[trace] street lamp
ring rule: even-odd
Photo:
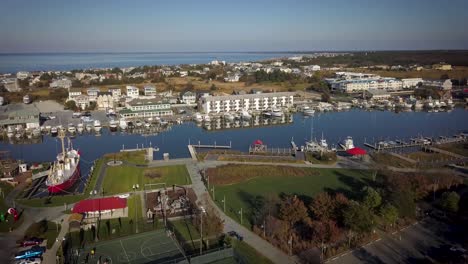
[[[137,203],[134,204],[135,210],[135,228],[137,234],[138,232],[137,216]],[[139,189],[139,185],[138,184],[134,184],[132,187],[132,188],[134,192],[134,199],[136,199],[136,190]]]
[[[203,214],[206,214],[206,211],[203,206],[200,206],[200,255],[202,254],[203,242]]]
[[[239,212],[240,215],[241,225],[243,224],[243,209],[241,208]]]
[[[225,194],[222,201],[223,203],[223,212],[227,211],[226,210],[226,201]]]

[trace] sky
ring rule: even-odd
[[[169,0],[79,0],[0,0],[0,53],[57,52],[202,52],[225,51],[323,51],[346,50],[406,50],[429,49],[468,49],[468,0],[320,0]]]

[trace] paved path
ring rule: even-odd
[[[219,215],[224,222],[224,232],[235,231],[244,237],[244,241],[248,244],[275,263],[280,263],[285,264],[290,263],[294,263],[293,259],[283,252],[258,236],[246,228],[242,226],[236,222],[226,215],[225,215],[223,211],[219,209],[209,197],[201,176],[199,171],[203,169],[203,164],[197,164],[194,163],[186,165],[192,180],[192,187],[199,200],[203,197],[207,197],[206,201],[214,208],[216,209]],[[197,165],[201,165],[200,167]]]
[[[57,251],[61,244],[66,234],[68,233],[69,229],[68,216],[70,215],[64,215],[54,220],[54,222],[61,222],[61,226],[60,233],[59,233],[55,242],[51,249],[46,250],[46,251],[43,256],[43,262],[46,263],[55,263],[56,259]]]

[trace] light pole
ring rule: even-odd
[[[201,206],[200,209],[200,255],[202,254],[203,242],[203,214],[207,213],[206,212],[203,206]]]
[[[223,203],[223,212],[227,211],[226,210],[226,201],[225,194],[222,201]]]
[[[239,212],[240,215],[241,225],[243,224],[243,209],[241,208]]]
[[[135,230],[137,234],[138,232],[137,215],[137,204],[135,201],[134,205],[135,209]],[[134,192],[134,199],[138,199],[136,197],[136,190],[139,189],[139,185],[138,184],[134,184],[132,187]]]
[[[215,189],[214,184],[211,189],[213,197],[213,201],[216,201],[215,196]]]

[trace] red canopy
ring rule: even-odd
[[[347,153],[351,155],[366,155],[367,153],[364,149],[357,147],[347,150]]]
[[[115,209],[119,209],[127,207],[127,200],[123,198],[115,197],[109,197],[105,198],[93,199],[83,200],[81,201],[76,204],[75,205],[72,210],[73,213],[82,213],[100,211]]]
[[[261,140],[257,139],[258,140],[254,141],[254,145],[263,145],[263,142]]]

